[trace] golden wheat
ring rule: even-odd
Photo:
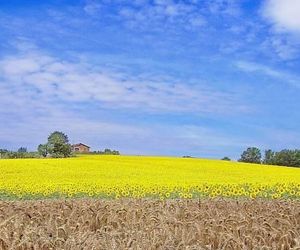
[[[163,201],[155,200],[128,199],[110,200],[78,199],[76,200],[56,200],[0,202],[0,249],[39,249],[43,250],[52,249],[188,249],[300,249],[300,201],[262,200],[215,200],[167,200]]]

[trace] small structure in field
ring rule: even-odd
[[[90,151],[90,147],[82,143],[80,143],[72,145],[72,151],[78,153],[89,153]]]

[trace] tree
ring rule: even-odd
[[[261,157],[262,159],[261,153],[259,149],[255,147],[249,147],[248,149],[243,152],[240,159],[239,160],[240,162],[255,163],[261,163]]]
[[[9,151],[6,149],[0,149],[0,158],[5,158],[7,155]]]
[[[48,153],[48,148],[47,144],[40,144],[38,147],[38,151],[39,155],[44,156],[42,157],[47,157],[47,156],[49,152]]]
[[[51,133],[48,138],[48,142],[45,144],[40,144],[38,148],[39,154],[45,157],[49,154],[53,157],[57,158],[64,157],[68,157],[70,156],[72,151],[71,146],[69,143],[68,136],[62,132],[56,131],[52,133]]]
[[[275,153],[274,162],[276,165],[287,166],[300,167],[300,150],[290,150],[286,149]]]
[[[25,147],[20,147],[17,152],[20,153],[27,153],[27,148]]]
[[[71,155],[72,149],[71,151],[71,146],[69,143],[68,136],[62,132],[56,131],[52,133],[51,133],[48,138],[48,144],[47,142],[48,151],[52,157],[58,158],[63,157],[68,157]]]
[[[0,149],[0,154],[4,154],[9,152],[8,151],[7,149]]]
[[[56,131],[52,133],[51,133],[48,138],[48,143],[53,145],[54,144],[56,143],[61,144],[67,144],[69,143],[68,136],[62,132]]]
[[[263,163],[266,164],[271,165],[275,164],[275,152],[274,152],[270,149],[266,150],[265,149],[265,153]]]
[[[119,151],[115,150],[113,150],[106,148],[106,150],[105,148],[103,152],[100,151],[100,153],[107,155],[119,155],[120,154]]]
[[[71,146],[70,144],[64,143],[54,143],[53,147],[50,152],[51,152],[52,157],[58,158],[63,157],[68,157],[70,156],[72,151]]]
[[[227,161],[231,161],[231,159],[230,158],[226,156],[225,158],[224,156],[221,160]]]

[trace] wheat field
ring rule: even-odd
[[[0,202],[0,250],[12,249],[16,250],[27,249],[68,249],[72,250],[83,249],[217,249],[258,249],[300,249],[300,201],[260,200],[226,200],[220,199],[198,200],[178,200],[126,199],[112,200],[78,199],[72,200],[17,201]]]

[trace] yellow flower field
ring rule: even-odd
[[[154,197],[163,199],[168,198],[228,197],[247,197],[254,198],[258,197],[275,198],[300,198],[300,169],[275,166],[270,166],[202,159],[190,159],[166,157],[120,156],[95,156],[87,155],[78,157],[65,159],[20,159],[10,160],[0,159],[0,198],[30,198],[53,197],[80,197],[85,196],[115,198],[126,197]]]

